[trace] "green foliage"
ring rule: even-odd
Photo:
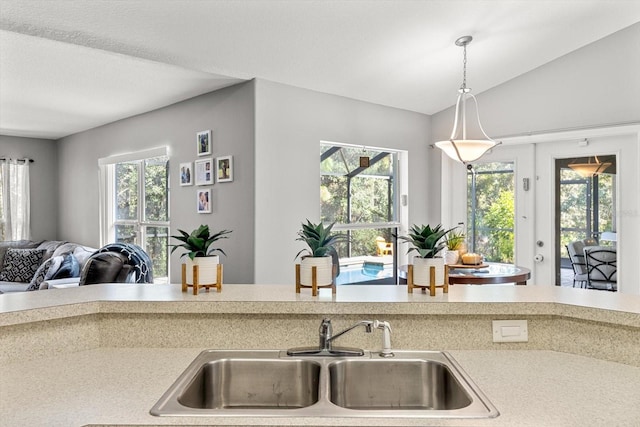
[[[515,207],[514,199],[512,191],[506,190],[501,192],[497,200],[492,203],[485,215],[484,220],[484,224],[489,228],[493,230],[491,234],[491,244],[484,254],[487,259],[510,263],[514,261],[514,235],[513,231],[514,227]]]
[[[462,230],[455,230],[455,228],[450,231],[450,232],[446,234],[445,241],[447,248],[452,251],[458,250],[464,241],[466,236]]]
[[[513,163],[507,162],[493,162],[474,165],[476,173],[475,211],[471,211],[473,198],[471,180],[473,174],[468,173],[468,231],[472,250],[483,255],[486,261],[512,263],[514,259],[514,202],[515,188],[513,168]],[[475,227],[475,235],[471,232]],[[475,224],[472,222],[475,214]]]
[[[437,256],[439,252],[443,250],[446,246],[446,242],[442,240],[446,234],[454,229],[444,230],[441,224],[439,224],[433,228],[429,225],[423,225],[419,226],[414,224],[410,229],[408,236],[398,236],[398,238],[407,242],[413,245],[408,252],[416,251],[421,258],[433,258]]]
[[[116,233],[116,242],[133,243],[141,245],[153,260],[153,276],[159,278],[168,276],[169,240],[169,230],[165,223],[169,220],[168,197],[169,161],[165,156],[137,161],[119,163],[115,165],[115,210],[116,222],[114,226]],[[144,182],[140,185],[140,179],[144,175]],[[144,205],[144,212],[139,211]],[[138,194],[141,189],[143,194]],[[141,236],[146,237],[142,241]]]
[[[378,149],[365,149],[358,147],[342,147],[320,163],[321,176],[320,189],[320,219],[323,223],[360,224],[388,223],[394,220],[394,202],[396,188],[394,154],[379,157],[382,152]],[[341,256],[371,256],[377,254],[376,236],[383,236],[387,241],[391,241],[391,230],[387,228],[383,229],[358,229],[349,230],[349,245],[343,243],[335,246]],[[379,160],[362,171],[359,165],[359,156],[368,156],[371,160],[377,156]],[[321,154],[336,147],[321,144]],[[347,204],[349,190],[351,195],[351,205],[349,210]]]
[[[225,236],[233,231],[223,230],[214,234],[210,235],[209,226],[207,225],[202,225],[190,233],[190,234],[182,230],[178,229],[181,234],[180,236],[170,236],[184,243],[178,244],[172,244],[173,249],[171,251],[172,254],[177,248],[183,248],[188,250],[180,256],[182,257],[186,255],[192,260],[196,257],[203,257],[211,255],[217,251],[225,255],[227,254],[220,248],[211,248],[211,245],[218,240],[229,238]]]
[[[299,237],[295,240],[305,242],[308,246],[308,248],[302,250],[297,254],[295,258],[299,256],[304,252],[313,257],[322,257],[336,253],[335,244],[348,238],[344,235],[333,234],[331,231],[335,223],[333,223],[325,227],[322,222],[315,224],[311,223],[307,218],[307,223],[302,223],[302,229],[297,232]]]

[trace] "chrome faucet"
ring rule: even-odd
[[[348,328],[334,335],[331,320],[328,318],[324,318],[321,323],[319,329],[319,343],[318,347],[313,347],[293,348],[286,351],[289,356],[319,355],[334,356],[360,356],[364,355],[364,350],[356,348],[340,347],[334,347],[333,342],[334,340],[360,326],[364,326],[366,332],[370,333],[375,329],[383,329],[383,349],[380,354],[381,357],[392,357],[390,338],[391,327],[388,322],[373,321],[365,320],[360,321]]]
[[[365,320],[361,321],[342,331],[335,335],[333,335],[331,320],[327,318],[324,318],[320,326],[319,331],[319,350],[333,351],[333,341],[339,337],[361,325],[365,327],[365,331],[368,333],[372,333],[374,321],[369,321]]]

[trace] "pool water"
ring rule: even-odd
[[[336,285],[343,285],[385,279],[391,279],[389,283],[392,283],[393,275],[393,264],[384,265],[381,263],[366,263],[346,266],[341,266],[339,274],[336,279]]]

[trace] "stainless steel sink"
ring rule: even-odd
[[[208,362],[201,366],[178,398],[180,405],[190,408],[227,409],[233,408],[248,409],[264,409],[279,408],[286,409],[307,407],[317,402],[320,365],[308,360],[286,360],[282,359],[266,360],[252,358],[246,359],[230,359],[227,358]]]
[[[431,360],[375,359],[373,360],[344,360],[329,365],[330,381],[330,401],[339,406],[352,409],[365,410],[379,409],[384,410],[459,410],[472,404],[472,399],[450,369],[443,363]]]
[[[180,376],[150,411],[152,415],[168,416],[317,417],[480,418],[496,417],[499,413],[451,356],[445,352],[418,351],[414,352],[394,351],[395,357],[382,359],[378,353],[368,352],[359,357],[287,356],[286,352],[277,350],[243,351],[208,350],[201,353]]]

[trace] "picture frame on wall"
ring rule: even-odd
[[[210,155],[212,150],[211,130],[206,130],[197,133],[197,155],[199,156]]]
[[[221,183],[226,182],[233,182],[233,156],[225,156],[217,157],[216,161],[217,181]]]
[[[195,170],[195,185],[209,185],[213,184],[214,180],[213,169],[213,159],[211,158],[196,160],[194,168]]]
[[[211,206],[211,188],[205,189],[198,189],[196,193],[197,199],[197,213],[201,214],[208,213],[212,213]]]
[[[186,163],[180,163],[180,186],[188,186],[193,185],[193,165],[190,161]]]

